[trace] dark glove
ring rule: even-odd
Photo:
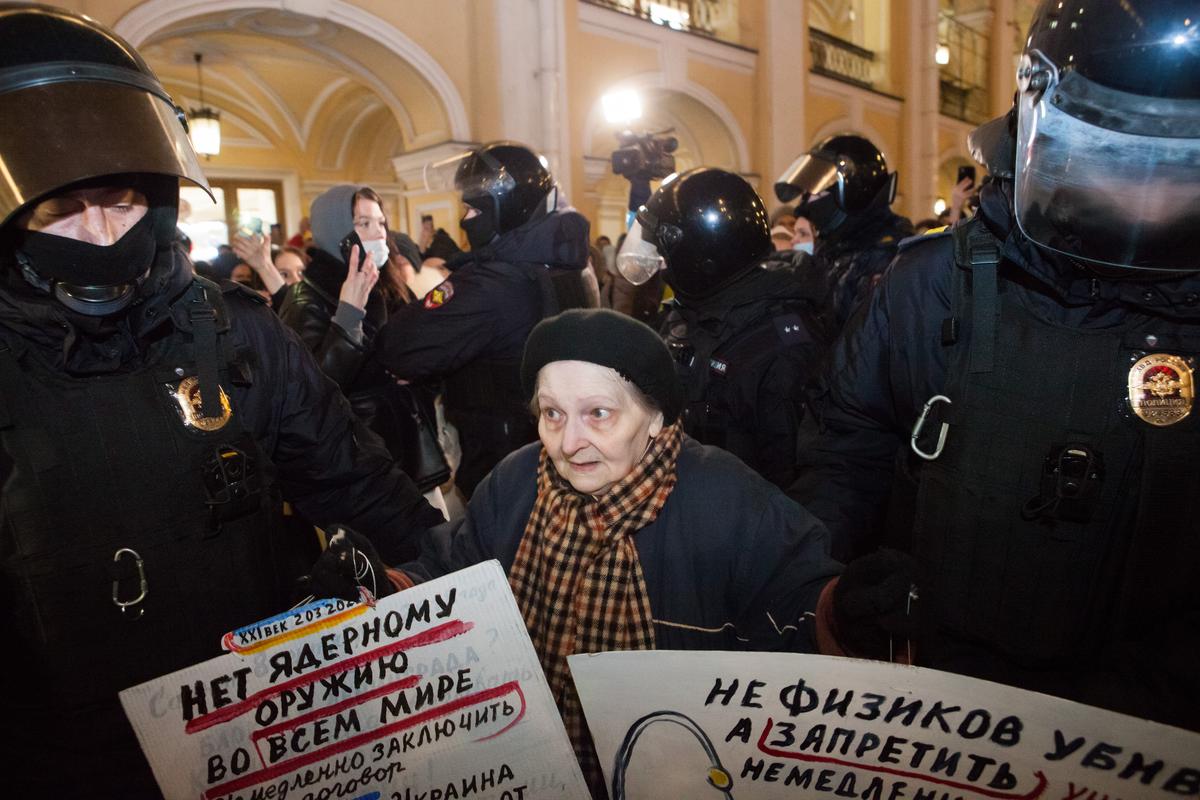
[[[918,564],[911,556],[894,549],[882,549],[850,562],[846,567],[833,590],[833,612],[838,643],[853,656],[880,660],[893,660],[917,632],[917,594]]]
[[[328,546],[316,561],[310,575],[303,579],[307,593],[317,598],[339,598],[358,601],[360,584],[377,597],[387,596],[395,590],[386,573],[386,567],[374,546],[366,537],[347,528],[339,527],[328,541]]]

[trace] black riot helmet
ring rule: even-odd
[[[640,209],[618,256],[618,268],[627,279],[636,284],[644,283],[661,267],[667,282],[682,300],[701,300],[711,296],[760,264],[772,251],[768,216],[762,200],[751,186],[740,176],[720,169],[701,167],[668,178]]]
[[[463,203],[479,211],[479,215],[462,223],[473,247],[483,246],[499,235],[506,233],[547,212],[547,199],[555,184],[543,158],[524,145],[510,141],[499,141],[483,145],[434,166],[434,170],[444,175],[452,174],[452,186],[461,193]]]
[[[1035,13],[1018,73],[1014,207],[1023,234],[1042,247],[1099,266],[1162,271],[1200,271],[1200,0],[1126,0],[1120,3],[1097,0],[1044,0]]]
[[[836,135],[826,139],[792,163],[775,184],[775,193],[781,202],[788,203],[800,197],[798,209],[811,219],[822,235],[827,237],[835,231],[849,218],[875,208],[889,206],[895,197],[897,174],[889,171],[882,153],[868,140],[858,135]]]
[[[188,138],[182,110],[172,101],[152,71],[127,42],[86,16],[41,4],[0,4],[0,120],[0,159],[5,175],[0,184],[0,230],[6,243],[13,243],[25,275],[32,284],[52,293],[65,305],[84,314],[101,315],[116,312],[133,301],[136,287],[149,270],[155,249],[173,244],[178,207],[178,178],[184,178],[208,188]],[[151,209],[138,231],[150,241],[144,248],[125,245],[122,254],[137,253],[128,275],[115,277],[110,270],[95,284],[78,280],[70,281],[39,267],[38,259],[23,255],[22,235],[62,239],[44,234],[22,234],[13,223],[38,202],[63,190],[108,185],[133,187],[145,194]]]

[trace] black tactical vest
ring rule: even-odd
[[[1200,411],[1166,426],[1144,421],[1166,408],[1173,416],[1190,405],[1190,367],[1155,379],[1145,368],[1179,356],[1190,364],[1200,351],[1198,327],[1134,314],[1124,329],[1086,330],[1052,324],[1033,315],[1011,284],[998,279],[999,245],[980,223],[956,228],[955,315],[943,327],[943,344],[951,349],[945,391],[952,405],[941,404],[918,443],[931,453],[942,421],[950,425],[943,452],[920,469],[913,546],[923,568],[922,615],[934,628],[921,657],[925,665],[954,669],[955,649],[974,643],[1026,668],[1063,667],[1080,673],[1117,645],[1152,638],[1164,623],[1197,606],[1195,577],[1200,566],[1200,465]],[[1136,396],[1143,410],[1135,412],[1130,397]],[[971,336],[960,337],[960,322]]]
[[[665,338],[687,396],[681,417],[685,432],[702,443],[728,450],[761,474],[771,475],[794,468],[794,447],[803,409],[803,386],[816,373],[817,362],[828,341],[823,322],[817,318],[806,301],[782,300],[768,304],[756,318],[714,337],[692,330],[678,309],[665,325]],[[780,360],[788,361],[795,379],[793,400],[779,407],[764,408],[760,402],[760,387],[767,372]],[[768,464],[760,448],[761,439],[770,435],[782,437],[792,444],[789,464]]]
[[[268,461],[242,426],[240,412],[224,390],[250,381],[249,371],[232,347],[219,288],[199,279],[172,308],[176,329],[141,370],[113,375],[73,378],[45,365],[33,348],[13,336],[0,343],[0,428],[7,478],[2,494],[0,583],[4,597],[6,650],[21,657],[4,659],[1,714],[30,735],[31,760],[56,753],[72,760],[71,770],[96,776],[123,771],[131,787],[146,773],[117,700],[119,690],[221,654],[221,634],[286,608],[295,593],[298,543],[280,540]],[[207,410],[199,392],[207,379],[222,387]],[[90,762],[78,750],[96,753]]]

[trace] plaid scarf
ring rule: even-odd
[[[657,435],[633,471],[599,498],[578,493],[557,472],[543,447],[538,466],[538,494],[508,578],[588,783],[603,795],[603,778],[565,657],[578,653],[652,649],[656,646],[653,620],[637,550],[631,537],[656,519],[676,483],[676,462],[683,438],[678,421]]]

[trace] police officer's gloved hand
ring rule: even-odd
[[[910,654],[910,643],[918,631],[916,625],[918,564],[912,557],[898,550],[882,549],[850,562],[846,567],[833,590],[833,613],[838,643],[849,655],[868,659],[907,661]]]
[[[360,600],[359,586],[365,586],[375,598],[390,595],[396,589],[387,573],[385,565],[372,543],[366,537],[342,526],[330,538],[326,549],[314,564],[311,574],[304,579],[307,592],[317,598],[340,598],[348,600]]]

